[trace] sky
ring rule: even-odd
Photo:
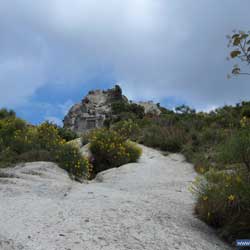
[[[235,62],[225,60],[228,54],[226,34],[231,34],[233,29],[250,31],[249,20],[250,0],[244,0],[173,0],[105,0],[101,1],[93,0],[1,0],[0,8],[0,107],[13,108],[18,115],[32,123],[36,124],[45,120],[49,120],[60,124],[64,116],[73,104],[81,101],[89,90],[109,88],[118,83],[122,88],[125,95],[130,99],[135,101],[144,100],[152,100],[170,108],[182,104],[186,104],[199,110],[209,110],[227,104],[232,104],[244,100],[250,100],[250,77],[242,76],[228,80],[226,76],[231,70]]]

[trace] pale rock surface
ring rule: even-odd
[[[231,248],[220,240],[212,229],[193,216],[194,198],[187,189],[196,176],[193,166],[185,162],[181,155],[175,154],[164,156],[157,151],[143,146],[143,155],[138,163],[128,164],[116,169],[111,169],[101,173],[92,181],[88,184],[82,184],[71,181],[66,172],[52,163],[41,162],[29,163],[2,171],[0,175],[5,178],[0,178],[0,250],[6,250],[131,250],[226,250]]]
[[[80,134],[84,132],[87,132],[92,129],[102,127],[105,120],[111,116],[111,106],[112,102],[116,101],[120,101],[124,100],[127,101],[126,97],[122,95],[121,89],[117,86],[112,89],[108,89],[107,91],[99,90],[89,91],[88,95],[84,97],[81,103],[76,104],[70,109],[68,113],[65,117],[63,121],[64,127],[68,128],[77,133]]]
[[[116,85],[114,88],[106,90],[98,90],[90,91],[83,99],[81,103],[78,103],[72,106],[68,113],[65,117],[63,121],[65,127],[79,134],[86,133],[94,128],[98,128],[103,127],[105,120],[113,117],[111,107],[112,103],[116,101],[123,101],[127,103],[134,103],[127,99],[123,94],[122,96],[122,91],[119,86]],[[145,113],[149,113],[159,115],[161,111],[156,104],[151,101],[147,102],[142,102],[136,103],[144,107]]]
[[[145,112],[146,114],[148,113],[158,115],[162,114],[161,113],[161,111],[157,105],[158,104],[156,104],[152,101],[148,101],[146,102],[139,102],[138,104],[144,107]]]

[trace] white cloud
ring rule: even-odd
[[[54,124],[61,126],[63,126],[62,120],[60,118],[51,116],[52,117],[48,116],[46,118],[45,116],[45,121],[48,121]]]
[[[250,86],[248,78],[230,81],[226,81],[226,74],[230,70],[230,66],[225,59],[227,51],[225,35],[235,28],[247,29],[248,21],[249,0],[242,0],[240,5],[236,0],[206,0],[202,1],[186,0],[133,0],[121,1],[109,0],[105,1],[89,0],[39,0],[35,1],[29,0],[0,1],[0,89],[0,106],[17,106],[26,101],[41,86],[47,84],[65,84],[65,89],[80,82],[87,84],[88,80],[106,71],[121,83],[129,97],[137,99],[148,99],[161,100],[169,96],[175,96],[199,108],[204,108],[237,101],[249,97]]]

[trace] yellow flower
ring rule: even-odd
[[[199,168],[200,173],[204,173],[205,171],[206,170],[202,167]]]
[[[231,194],[232,195],[228,196],[228,200],[230,201],[234,201],[235,200],[235,196]]]
[[[206,201],[208,200],[208,196],[203,196],[203,200]]]

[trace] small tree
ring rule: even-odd
[[[16,114],[15,113],[13,110],[7,110],[6,108],[2,108],[1,110],[0,108],[0,119],[3,119],[11,117],[15,117]]]
[[[238,59],[245,64],[249,66],[250,62],[250,32],[238,31],[239,32],[233,31],[233,35],[228,35],[227,37],[229,41],[228,46],[228,47],[233,49],[230,52],[230,57],[227,58],[229,59]],[[250,72],[242,72],[241,67],[237,64],[236,63],[233,67],[232,72],[233,75],[250,75]]]
[[[183,114],[194,114],[196,113],[195,109],[193,109],[186,105],[183,105],[179,106],[175,108],[176,113]]]

